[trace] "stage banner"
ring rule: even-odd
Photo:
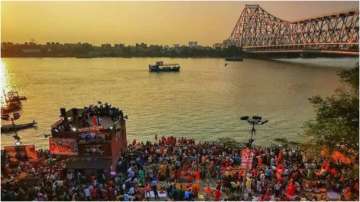
[[[38,159],[38,154],[36,150],[34,145],[19,145],[17,146],[6,146],[5,145],[4,150],[9,157],[15,158],[19,160],[24,159],[25,156],[27,159],[36,160]]]
[[[251,169],[252,167],[253,160],[254,154],[251,150],[252,149],[246,148],[241,151],[241,167],[244,169]]]
[[[105,129],[101,126],[94,126],[90,127],[87,127],[78,129],[79,132],[97,132],[103,129]]]
[[[49,138],[49,150],[51,154],[66,155],[78,155],[78,148],[77,144],[76,139],[70,138]]]

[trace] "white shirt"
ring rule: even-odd
[[[90,192],[89,187],[88,187],[84,189],[84,193],[86,197],[90,197]]]

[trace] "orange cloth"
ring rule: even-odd
[[[212,193],[212,191],[210,187],[208,186],[207,185],[204,189],[204,191],[207,195],[211,195]]]
[[[200,189],[200,185],[198,183],[194,183],[193,185],[192,183],[192,190],[194,193],[198,193]]]
[[[342,153],[338,151],[334,151],[331,156],[331,157],[334,161],[338,161],[344,164],[349,164],[351,163],[351,159],[346,156]]]
[[[36,151],[34,146],[32,145],[25,145],[25,149],[27,157],[31,159],[36,160],[38,159],[38,155],[37,151]]]

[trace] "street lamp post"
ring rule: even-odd
[[[243,120],[248,122],[252,127],[250,131],[251,136],[250,137],[249,141],[248,146],[251,147],[253,142],[254,142],[254,140],[253,138],[256,133],[255,125],[262,125],[268,122],[268,120],[263,120],[261,116],[253,116],[251,117],[247,116],[244,116],[240,117],[240,120]]]

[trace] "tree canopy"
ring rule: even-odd
[[[342,81],[346,84],[346,88],[336,90],[332,96],[324,98],[319,96],[315,96],[309,99],[314,106],[316,111],[316,117],[315,122],[310,122],[307,124],[308,128],[307,133],[311,135],[315,139],[318,144],[332,148],[336,146],[341,145],[358,153],[359,141],[359,68],[358,66],[349,70],[343,70],[338,74]]]

